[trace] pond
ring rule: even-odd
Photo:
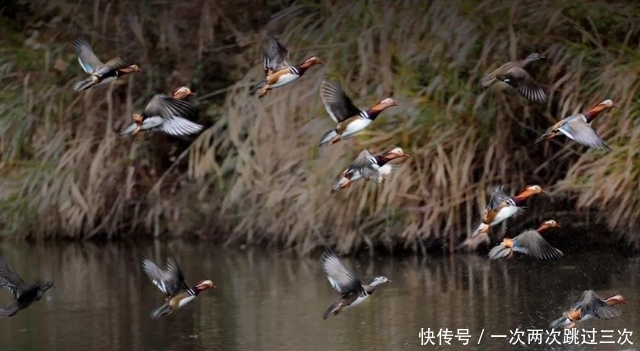
[[[339,298],[326,279],[316,257],[302,258],[279,252],[260,250],[239,251],[201,244],[155,242],[146,244],[78,244],[0,245],[1,254],[25,280],[32,278],[51,278],[57,285],[43,299],[10,318],[0,319],[0,351],[60,350],[69,351],[153,350],[298,351],[350,350],[355,351],[423,350],[636,350],[640,341],[640,298],[640,260],[607,253],[569,255],[560,261],[544,263],[524,258],[497,262],[478,255],[447,257],[399,257],[364,256],[342,259],[366,283],[375,274],[387,275],[394,282],[382,285],[365,303],[323,321],[323,312]],[[164,296],[141,271],[140,259],[145,255],[161,266],[170,254],[178,259],[187,281],[191,285],[202,279],[211,279],[218,288],[205,291],[189,305],[167,317],[155,321],[150,318],[151,311],[163,303]],[[577,332],[578,345],[549,345],[548,325],[573,303],[585,289],[593,289],[602,297],[617,293],[624,295],[629,304],[620,306],[622,317],[605,321],[589,320]],[[0,294],[0,304],[8,303],[10,296],[4,289]],[[560,333],[558,339],[561,344],[572,339]],[[525,345],[512,345],[518,335]],[[586,345],[593,337],[596,345]],[[621,335],[628,336],[629,342],[622,340]],[[467,333],[468,345],[463,345]]]

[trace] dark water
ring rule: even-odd
[[[344,259],[366,281],[374,274],[385,274],[394,282],[383,286],[364,304],[324,321],[321,314],[337,297],[324,276],[316,258],[300,259],[281,254],[257,251],[239,252],[201,245],[159,244],[133,247],[121,245],[98,246],[92,245],[0,246],[2,254],[23,278],[52,278],[59,286],[48,292],[42,300],[9,319],[0,319],[0,351],[62,350],[68,351],[147,350],[223,350],[227,351],[272,350],[286,351],[367,350],[538,350],[637,350],[640,330],[640,281],[639,276],[640,260],[602,254],[573,254],[561,261],[547,264],[524,259],[490,263],[486,258],[471,255],[452,258],[402,259],[376,258]],[[613,332],[612,344],[549,346],[545,332],[539,345],[511,346],[509,339],[516,328],[524,332],[523,339],[536,333],[527,329],[544,329],[585,290],[591,288],[603,296],[615,293],[624,294],[630,305],[622,305],[622,317],[608,321],[589,321],[584,324],[584,329],[596,328],[596,343],[606,340],[600,330]],[[204,292],[189,306],[162,320],[150,320],[149,313],[163,302],[163,296],[142,273],[139,261],[143,254],[162,264],[168,254],[178,257],[189,284],[202,279],[211,278],[219,288]],[[445,327],[451,331],[451,346],[434,339],[435,345],[421,346],[419,336],[421,328],[446,335]],[[633,333],[629,339],[633,344],[618,345],[618,332],[625,329]],[[456,337],[457,329],[468,329],[471,339],[466,347]],[[7,291],[1,291],[0,303],[8,301]],[[506,339],[490,338],[490,334],[507,334]],[[478,345],[478,338],[484,328],[483,338]]]

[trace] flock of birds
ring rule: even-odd
[[[137,142],[148,132],[162,132],[180,138],[200,132],[204,128],[191,120],[197,116],[196,108],[184,99],[195,94],[187,87],[178,87],[171,95],[155,94],[142,112],[133,114],[132,123],[121,131],[122,137],[133,136]],[[319,146],[334,144],[358,134],[369,126],[383,110],[398,105],[392,98],[386,98],[366,110],[355,106],[338,81],[323,80],[320,89],[320,96],[327,112],[337,125],[321,137]],[[165,303],[151,313],[152,319],[166,316],[192,301],[201,292],[216,287],[211,280],[203,280],[193,286],[186,284],[182,273],[175,259],[169,258],[163,270],[146,257],[142,261],[143,271],[165,296]],[[326,250],[320,259],[321,265],[331,285],[340,295],[340,299],[329,307],[324,314],[323,319],[359,304],[372,294],[378,285],[392,281],[384,276],[375,276],[368,285],[363,284],[354,272],[346,267],[331,250]],[[269,33],[262,47],[262,60],[265,78],[250,90],[251,95],[257,92],[259,98],[265,97],[270,90],[283,87],[296,81],[312,66],[324,63],[313,55],[295,66],[290,62],[288,49]],[[335,180],[332,192],[345,188],[355,181],[364,179],[379,183],[385,180],[399,166],[388,163],[395,159],[409,157],[401,147],[395,147],[375,155],[365,148]],[[77,39],[74,46],[82,69],[88,74],[87,78],[74,84],[74,90],[79,92],[111,82],[127,74],[140,72],[140,68],[117,57],[104,63],[98,59],[87,40]],[[497,83],[515,91],[525,98],[535,103],[544,103],[548,100],[545,92],[524,68],[528,65],[545,57],[534,52],[523,60],[505,64],[481,78],[480,85],[485,88]],[[585,112],[567,117],[550,127],[535,143],[562,135],[591,148],[609,150],[609,146],[598,136],[591,126],[592,121],[599,113],[615,106],[611,99],[606,99]],[[549,244],[540,233],[550,228],[560,227],[555,220],[547,220],[536,230],[528,230],[512,238],[504,238],[501,244],[490,250],[490,259],[508,258],[517,253],[531,256],[543,260],[561,258],[563,253]],[[544,192],[540,185],[529,185],[514,198],[504,194],[502,186],[496,187],[482,215],[482,222],[469,239],[488,234],[490,228],[522,212],[529,197]],[[577,322],[591,318],[609,319],[618,315],[619,311],[612,306],[627,303],[621,295],[615,295],[603,300],[591,290],[586,290],[562,317],[551,324],[553,328],[574,328]],[[0,287],[8,288],[15,299],[0,311],[0,316],[12,316],[41,298],[46,291],[55,286],[52,282],[24,281],[0,256]]]

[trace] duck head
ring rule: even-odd
[[[399,106],[398,105],[394,99],[390,98],[386,98],[377,104],[372,107],[371,106],[370,112],[379,113],[383,111],[387,108],[395,106]]]
[[[590,111],[594,111],[599,112],[605,110],[609,108],[618,108],[619,106],[615,104],[614,103],[611,99],[606,99],[591,108]]]
[[[305,69],[315,65],[322,65],[323,63],[318,57],[314,56],[313,56],[306,59],[300,64],[300,68]]]
[[[547,58],[543,55],[538,53],[532,53],[526,57],[524,61],[527,63],[536,61],[538,60],[545,59]]]
[[[122,73],[126,74],[136,72],[141,72],[140,68],[136,65],[135,64],[127,67],[121,68],[118,70]]]
[[[607,99],[592,107],[591,109],[584,113],[587,123],[591,122],[598,114],[610,108],[617,108],[618,106],[614,104],[614,103],[611,99]]]
[[[539,232],[546,230],[550,228],[556,227],[560,227],[560,225],[554,220],[546,220],[548,221],[544,221],[537,230]]]
[[[172,98],[180,100],[186,98],[186,97],[196,95],[188,87],[184,86],[177,88],[172,92]]]
[[[214,288],[216,288],[216,287],[211,280],[203,280],[196,285],[195,289],[196,289],[201,292],[202,291]]]
[[[531,185],[526,187],[525,187],[517,197],[520,198],[527,198],[533,195],[541,193],[546,193],[546,191],[544,191],[540,185]]]
[[[620,304],[627,304],[627,302],[623,297],[622,295],[617,294],[610,297],[605,300],[609,306],[614,306]]]
[[[370,283],[369,286],[374,287],[378,285],[383,284],[388,282],[391,283],[392,281],[385,276],[375,276]]]
[[[402,148],[398,147],[397,147],[384,153],[383,154],[382,156],[388,161],[398,158],[407,157],[409,157],[409,154],[405,153]]]
[[[57,287],[56,286],[53,282],[49,281],[45,281],[40,287],[40,291],[41,289],[43,292],[48,290],[53,287]]]

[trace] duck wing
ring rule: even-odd
[[[552,246],[535,230],[529,230],[513,238],[513,250],[542,260],[559,259],[565,255],[559,250]]]
[[[333,119],[335,123],[340,123],[352,117],[360,114],[361,110],[354,105],[352,101],[345,92],[338,81],[331,81],[323,80],[320,90],[321,99],[329,116]]]
[[[511,249],[501,244],[496,246],[491,249],[488,255],[490,259],[494,260],[495,259],[499,259],[504,258],[510,255],[512,251]]]
[[[173,116],[163,121],[159,128],[162,131],[167,134],[172,135],[177,137],[189,135],[198,133],[203,129],[202,125],[196,123],[181,117]]]
[[[562,126],[559,131],[580,144],[593,148],[598,149],[610,150],[610,148],[585,121],[581,118],[573,118]]]
[[[326,250],[321,257],[321,264],[325,273],[326,273],[329,281],[333,288],[344,296],[349,296],[353,294],[361,294],[366,295],[366,293],[361,282],[353,272],[345,267],[336,255],[332,251]]]
[[[143,114],[145,118],[152,117],[161,117],[166,120],[170,119],[175,116],[182,117],[190,117],[197,114],[197,110],[187,101],[175,99],[165,94],[155,94],[145,108]]]
[[[88,74],[93,74],[97,69],[105,66],[105,64],[97,57],[93,51],[91,46],[86,39],[82,38],[77,38],[74,43],[74,48],[77,55],[79,63],[83,70]]]
[[[588,290],[583,293],[581,297],[573,306],[579,305],[580,311],[582,316],[590,315],[591,316],[598,319],[611,319],[620,315],[620,311],[615,308],[608,305],[605,300],[601,299],[593,290]]]
[[[360,151],[360,153],[348,168],[347,173],[354,171],[358,172],[365,178],[377,179],[379,175],[378,171],[375,167],[377,163],[376,157],[370,153],[367,149]]]
[[[543,104],[547,102],[547,96],[543,88],[538,85],[527,71],[520,67],[513,66],[508,70],[497,75],[496,78],[514,88],[520,95],[533,102]]]
[[[498,185],[494,190],[492,194],[486,207],[486,211],[490,211],[499,207],[503,202],[507,201],[510,197],[503,192],[503,185]]]
[[[266,39],[262,47],[262,60],[265,73],[268,77],[270,71],[277,71],[291,66],[289,58],[289,53],[286,47],[281,43],[271,34],[267,34]]]
[[[185,282],[183,275],[175,259],[171,258],[168,259],[165,270],[160,269],[160,268],[147,258],[143,258],[142,262],[142,266],[145,273],[158,288],[166,295],[172,297],[184,291],[190,289]]]
[[[3,257],[0,257],[0,287],[5,287],[9,289],[13,296],[17,299],[22,295],[22,287],[24,287],[26,283],[24,281],[11,267],[4,259]]]

